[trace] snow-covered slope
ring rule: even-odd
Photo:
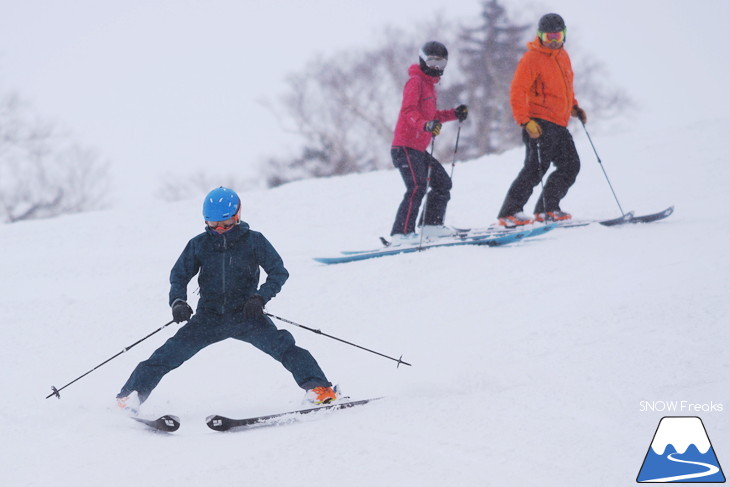
[[[167,273],[189,238],[201,231],[199,194],[184,202],[1,226],[0,382],[4,399],[0,414],[3,484],[15,486],[275,486],[332,484],[425,486],[466,485],[616,486],[633,483],[662,412],[640,412],[640,401],[676,400],[723,403],[726,411],[701,413],[721,463],[730,452],[728,318],[730,312],[729,199],[726,186],[730,173],[721,119],[667,131],[594,138],[623,209],[649,214],[675,203],[676,213],[664,222],[621,228],[592,227],[554,231],[540,239],[502,248],[452,248],[336,266],[317,265],[311,257],[377,245],[377,237],[388,233],[403,187],[394,171],[299,182],[268,191],[244,194],[244,219],[267,236],[283,256],[292,277],[268,307],[271,312],[414,364],[407,367],[291,326],[299,344],[311,350],[329,377],[354,398],[387,396],[377,403],[284,427],[229,434],[211,432],[203,422],[208,414],[254,415],[296,408],[303,395],[283,368],[246,344],[229,340],[205,350],[165,378],[145,405],[148,412],[179,414],[183,427],[173,435],[151,434],[115,412],[112,400],[132,369],[179,327],[174,324],[66,389],[60,399],[45,399],[51,385],[62,386],[169,320]],[[447,221],[459,227],[491,224],[508,186],[521,166],[522,149],[457,165]],[[580,217],[614,217],[620,213],[584,133],[574,131],[584,168],[562,207]]]

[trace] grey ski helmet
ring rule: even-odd
[[[435,41],[429,41],[422,46],[419,52],[419,63],[422,71],[429,76],[438,77],[442,76],[448,60],[448,51],[442,43]]]

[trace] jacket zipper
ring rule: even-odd
[[[569,90],[567,78],[564,71],[562,66],[558,59],[556,55],[555,60],[561,74],[561,77],[564,83],[565,91],[565,98],[569,106],[568,111],[570,112],[572,109],[572,97],[569,97]]]
[[[222,283],[223,305],[221,311],[223,314],[226,309],[226,266],[227,246],[227,242],[226,237],[227,236],[223,235],[223,242],[222,267],[222,273],[221,271],[222,279]]]

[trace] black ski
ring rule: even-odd
[[[666,209],[660,212],[655,213],[651,214],[636,216],[632,217],[631,223],[648,223],[652,222],[666,218],[672,214],[674,210],[674,206],[671,206]]]
[[[597,223],[604,226],[613,226],[625,224],[631,222],[634,216],[634,212],[629,212],[620,217],[606,220],[588,219],[572,219],[560,221],[554,221],[549,223],[555,224],[558,228],[571,228],[587,226]]]
[[[147,426],[148,427],[158,431],[167,432],[173,432],[178,430],[180,426],[180,421],[178,417],[173,415],[163,415],[156,419],[151,419],[140,417],[130,416],[130,418]]]
[[[606,226],[613,226],[622,224],[632,222],[634,217],[634,212],[632,211],[620,217],[614,219],[598,221],[599,224]]]
[[[344,409],[360,405],[363,405],[382,398],[363,399],[362,400],[341,402],[305,409],[243,419],[235,419],[217,415],[209,416],[206,420],[206,424],[212,429],[218,431],[226,431],[233,430],[237,431],[264,426],[271,426],[295,422],[302,415],[329,410],[330,411]]]

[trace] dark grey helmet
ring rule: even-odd
[[[419,63],[422,71],[426,74],[430,76],[438,77],[442,75],[448,60],[448,51],[442,43],[435,41],[431,41],[424,44],[419,51]]]
[[[562,17],[555,13],[549,13],[541,17],[538,26],[538,32],[559,32],[566,29],[565,23]]]

